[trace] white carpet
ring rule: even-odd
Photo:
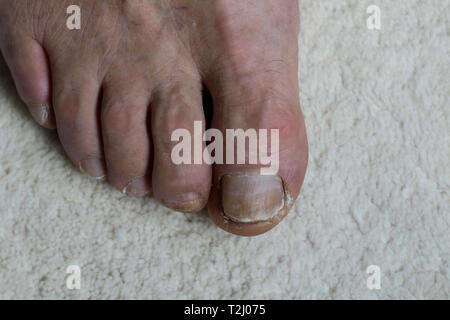
[[[18,99],[4,63],[0,66],[0,298],[272,298],[330,299],[377,298],[450,298],[450,205],[449,193],[450,127],[449,114],[450,0],[320,0],[301,0],[300,71],[301,100],[307,123],[310,147],[310,163],[301,195],[287,219],[271,232],[255,238],[242,238],[225,233],[211,223],[206,213],[187,215],[166,210],[152,199],[137,200],[127,198],[104,183],[88,179],[71,166],[58,144],[56,136],[41,129],[34,123]],[[66,287],[66,267],[79,264],[82,273],[80,290],[69,291]],[[381,31],[368,31],[366,9],[371,3],[381,7]],[[369,290],[366,286],[366,267],[377,264],[381,269],[381,290]]]

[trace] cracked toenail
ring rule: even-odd
[[[222,208],[225,216],[234,221],[248,223],[270,220],[280,212],[284,205],[284,190],[282,180],[277,176],[271,176],[255,174],[227,174],[221,177]]]
[[[80,171],[87,175],[88,175],[96,179],[102,179],[105,177],[106,173],[106,168],[103,159],[97,158],[91,158],[80,161],[79,166]]]
[[[37,104],[30,104],[29,107],[30,112],[32,116],[37,123],[41,125],[45,125],[47,122],[49,114],[49,108],[48,104],[44,103],[39,103]]]
[[[139,177],[134,179],[130,181],[126,187],[122,190],[123,193],[134,197],[143,197],[149,194],[151,190],[151,183],[149,177],[145,176],[141,177]]]

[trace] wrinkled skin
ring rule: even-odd
[[[304,121],[300,108],[297,70],[298,62],[298,3],[293,0],[131,0],[80,0],[76,1],[48,0],[0,0],[0,47],[13,76],[19,94],[38,123],[49,129],[57,129],[60,140],[70,160],[85,173],[96,178],[106,177],[113,186],[131,196],[145,196],[152,192],[155,198],[169,208],[188,212],[197,211],[207,205],[212,219],[221,228],[239,235],[256,235],[271,229],[284,218],[298,195],[305,174],[307,161],[307,142]],[[202,105],[202,95],[206,87],[211,94],[214,105],[212,127],[224,131],[228,128],[280,129],[280,168],[273,182],[261,179],[261,184],[244,182],[246,174],[254,175],[260,165],[186,165],[175,165],[170,157],[175,142],[171,141],[171,132],[183,127],[193,133],[194,120],[205,121]],[[67,15],[66,8],[72,4],[81,6],[82,30],[69,30],[66,26]],[[263,217],[266,206],[282,205],[267,220],[247,221],[228,218],[244,216],[253,211],[256,217]],[[261,192],[264,181],[268,181],[268,196]],[[236,211],[234,215],[223,214],[227,210]],[[241,177],[233,182],[233,174]]]

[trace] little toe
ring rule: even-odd
[[[47,57],[45,52],[41,45],[35,40],[25,36],[8,41],[2,48],[2,52],[12,74],[19,95],[26,104],[34,120],[40,125],[49,129],[55,129],[56,125],[53,110],[51,106],[50,75]]]

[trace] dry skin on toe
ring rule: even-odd
[[[239,235],[256,235],[273,228],[287,213],[300,190],[307,164],[307,142],[304,122],[299,103],[297,64],[298,3],[294,0],[156,0],[150,1],[76,0],[71,3],[81,8],[81,30],[69,30],[66,25],[66,1],[30,0],[0,1],[0,48],[11,71],[19,94],[37,123],[49,129],[57,128],[61,143],[69,158],[83,173],[98,179],[106,178],[111,185],[130,196],[147,196],[151,194],[162,204],[172,209],[189,212],[198,211],[207,205],[212,221],[225,230]],[[227,129],[279,129],[279,172],[271,176],[254,175],[262,165],[215,164],[177,165],[171,160],[171,151],[175,143],[171,138],[172,131],[182,128],[193,134],[195,121],[206,123],[201,98],[205,88],[210,92],[214,106],[212,127],[224,133]]]

